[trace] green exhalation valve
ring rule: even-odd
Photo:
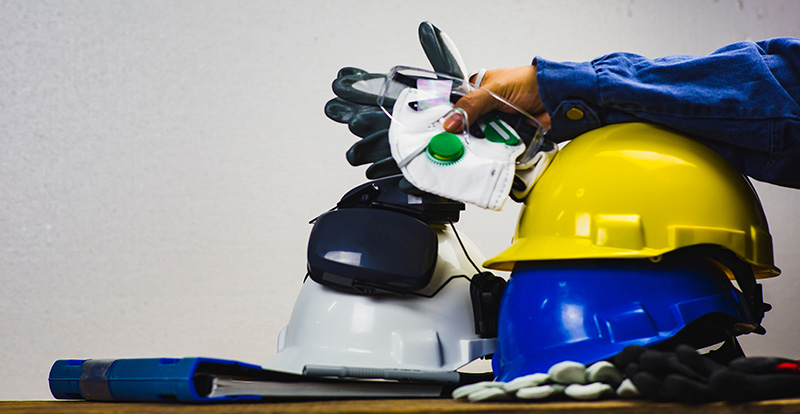
[[[452,133],[443,132],[432,137],[427,146],[427,152],[434,160],[446,163],[452,163],[458,161],[464,154],[464,147],[458,136]]]
[[[496,118],[492,118],[483,125],[483,131],[485,136],[490,142],[503,143],[510,146],[517,145],[520,141],[519,137],[513,129],[505,122]]]

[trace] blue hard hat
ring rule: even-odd
[[[757,330],[760,320],[754,317],[742,295],[730,282],[722,266],[707,258],[674,254],[665,256],[658,262],[646,259],[611,259],[560,261],[520,262],[516,264],[501,300],[498,321],[498,348],[492,360],[494,373],[498,381],[508,381],[521,376],[546,371],[554,364],[569,360],[587,365],[612,357],[629,345],[652,346],[674,339],[699,347],[709,346],[740,334]]]

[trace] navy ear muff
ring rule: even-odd
[[[438,254],[438,240],[433,230],[422,221],[400,213],[372,208],[346,208],[326,213],[317,218],[309,238],[308,251],[308,272],[311,278],[318,283],[334,288],[360,294],[401,294],[415,291],[424,287],[431,281]]]

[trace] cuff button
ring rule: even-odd
[[[566,117],[571,120],[575,121],[580,120],[584,117],[584,113],[582,110],[573,107],[566,111]]]

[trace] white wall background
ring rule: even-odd
[[[428,66],[417,40],[417,25],[425,19],[433,22],[455,39],[470,69],[525,65],[537,54],[554,60],[587,60],[611,51],[631,51],[654,57],[670,54],[704,54],[731,42],[781,36],[800,36],[800,2],[771,0],[591,1],[338,1],[17,1],[0,1],[0,364],[0,399],[49,399],[47,376],[52,362],[61,358],[208,356],[261,363],[274,354],[276,336],[288,319],[304,275],[308,220],[332,206],[344,192],[364,181],[363,170],[350,167],[342,155],[355,138],[323,115],[322,107],[332,95],[329,85],[340,67],[352,65],[381,72],[396,64]],[[776,261],[785,274],[764,282],[766,299],[776,308],[765,319],[768,336],[743,339],[748,353],[800,357],[800,331],[797,326],[800,261],[796,241],[800,234],[800,191],[756,183],[772,228]],[[505,248],[513,232],[518,207],[510,202],[501,214],[470,208],[459,227],[489,256]]]

